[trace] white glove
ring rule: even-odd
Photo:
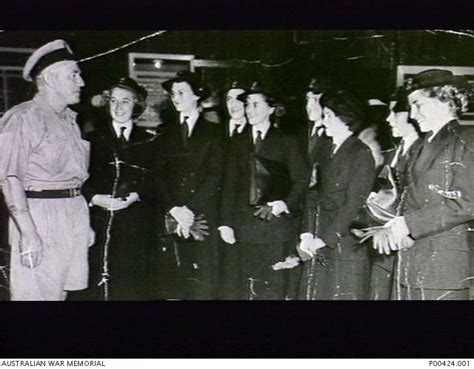
[[[189,227],[184,227],[182,226],[178,223],[176,231],[176,234],[179,234],[177,235],[186,239],[190,237],[190,232]]]
[[[393,240],[396,245],[401,245],[406,237],[410,235],[410,231],[403,216],[398,216],[387,222],[384,226],[384,227],[389,228],[393,236]]]
[[[281,200],[277,200],[279,201],[269,202],[266,204],[272,207],[272,213],[275,217],[279,217],[282,213],[286,213],[288,214],[290,213],[288,208],[285,202]]]
[[[314,256],[317,250],[321,248],[326,246],[326,244],[319,238],[314,236],[310,233],[304,233],[300,235],[300,239],[301,241],[299,245],[300,250],[301,250],[312,257]]]
[[[186,229],[190,230],[189,229],[192,225],[194,221],[194,214],[190,209],[185,206],[180,206],[182,207],[173,207],[169,212],[182,228]]]
[[[221,239],[225,242],[229,244],[235,244],[236,242],[235,236],[233,228],[232,228],[228,226],[222,226],[218,228],[218,229]]]
[[[121,199],[117,198],[113,198],[111,195],[105,194],[97,194],[99,195],[94,195],[91,201],[92,204],[100,207],[110,211],[115,211],[123,209],[126,202]],[[129,205],[125,206],[126,207]]]

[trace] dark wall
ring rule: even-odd
[[[278,87],[289,100],[300,104],[304,87],[310,75],[322,74],[336,80],[340,85],[349,89],[364,98],[386,99],[394,89],[397,65],[403,64],[426,65],[458,65],[465,66],[473,64],[471,57],[474,53],[474,39],[470,37],[448,32],[419,30],[415,31],[366,30],[348,31],[249,31],[176,31],[170,30],[162,35],[147,39],[135,44],[81,64],[87,85],[84,90],[85,102],[93,95],[105,88],[118,77],[128,73],[128,52],[195,54],[196,58],[207,59],[239,60],[250,77],[259,77]],[[157,31],[49,31],[29,32],[7,31],[0,33],[0,46],[30,47],[35,48],[53,39],[62,38],[69,42],[80,58],[96,55],[123,46]],[[18,65],[22,65],[25,60],[17,60]]]

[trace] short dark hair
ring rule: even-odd
[[[365,124],[367,110],[363,103],[357,98],[349,92],[342,90],[335,92],[330,92],[322,95],[320,102],[321,106],[331,109],[348,127],[353,132],[357,133],[366,128],[366,122]]]

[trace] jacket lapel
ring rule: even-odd
[[[415,171],[413,174],[415,182],[419,178],[423,177],[426,172],[432,164],[438,157],[441,152],[445,149],[445,145],[441,143],[449,137],[450,131],[449,126],[452,125],[452,121],[444,126],[441,130],[433,140],[432,142],[425,141],[423,145],[422,144],[418,153],[418,158],[414,160],[413,167]]]

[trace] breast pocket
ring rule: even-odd
[[[38,147],[33,151],[45,167],[54,168],[59,168],[62,164],[67,156],[69,152],[67,142],[68,142],[67,138],[48,135],[44,137],[44,138]]]

